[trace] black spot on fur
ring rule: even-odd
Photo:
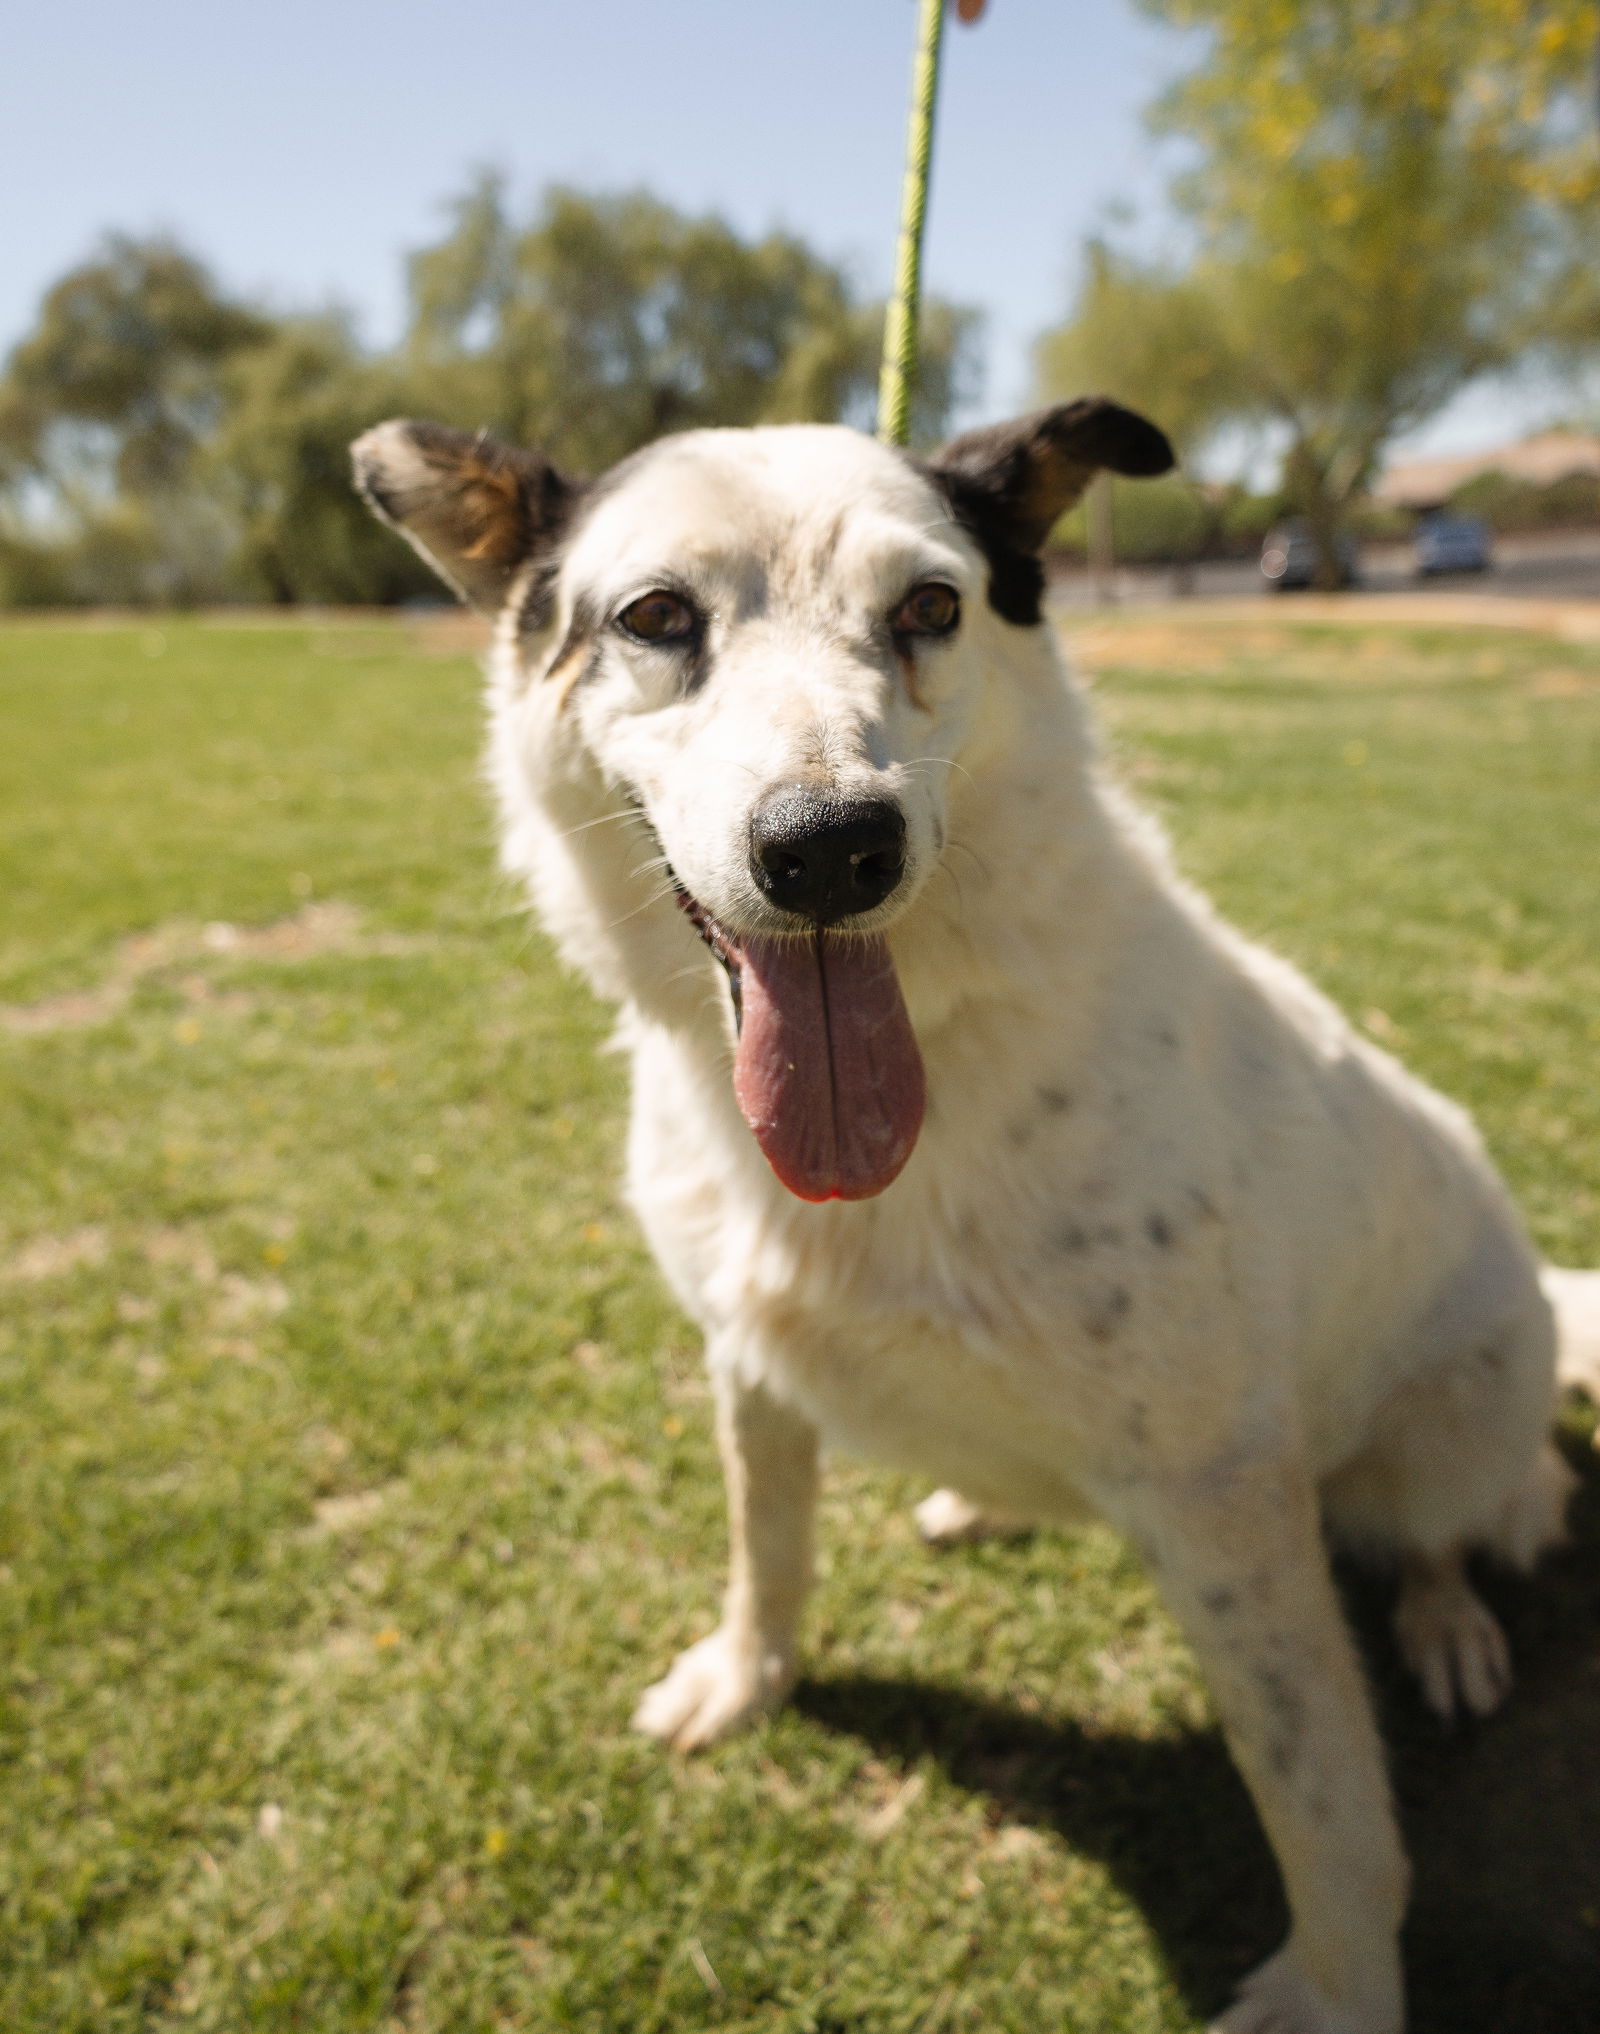
[[[1054,1087],[1040,1086],[1035,1089],[1035,1096],[1043,1118],[1054,1118],[1066,1114],[1072,1107],[1072,1098],[1066,1091]],[[1007,1137],[1017,1149],[1025,1146],[1041,1126],[1038,1118],[1021,1117],[1007,1127]]]
[[[1110,1340],[1132,1306],[1131,1297],[1125,1288],[1118,1286],[1110,1289],[1103,1299],[1086,1310],[1082,1317],[1083,1328],[1092,1339],[1101,1342]]]
[[[1165,1216],[1158,1212],[1153,1212],[1146,1217],[1145,1230],[1151,1244],[1160,1249],[1167,1250],[1172,1248],[1175,1240],[1173,1229]]]
[[[1226,1586],[1218,1586],[1201,1592],[1201,1603],[1206,1610],[1217,1616],[1227,1616],[1237,1607],[1238,1599],[1236,1590]]]
[[[1275,1665],[1259,1665],[1253,1671],[1253,1677],[1263,1702],[1267,1724],[1266,1749],[1268,1761],[1275,1773],[1284,1777],[1292,1770],[1298,1758],[1305,1726],[1305,1702],[1302,1694],[1283,1670]]]

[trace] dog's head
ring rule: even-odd
[[[896,1176],[916,1140],[924,1104],[922,1064],[883,935],[914,903],[946,843],[945,791],[1003,637],[1041,623],[1042,542],[1098,468],[1147,476],[1171,467],[1171,449],[1155,426],[1107,401],[1089,398],[958,438],[921,463],[840,426],[690,432],[646,448],[594,483],[568,480],[540,457],[427,423],[383,423],[354,447],[357,482],[367,501],[515,643],[552,770],[579,761],[650,827],[686,915],[727,970],[741,1028],[734,1081],[741,1107],[781,1180],[809,1200],[875,1195]]]

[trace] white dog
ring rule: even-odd
[[[1397,1938],[1408,1881],[1363,1678],[1331,1584],[1323,1529],[1399,1565],[1398,1642],[1436,1708],[1492,1709],[1509,1684],[1505,1641],[1462,1567],[1474,1547],[1526,1564],[1557,1531],[1567,1474],[1548,1444],[1558,1338],[1537,1261],[1467,1119],[1356,1034],[1293,970],[1232,932],[1173,874],[1158,836],[1100,776],[1082,702],[1041,619],[1040,543],[1097,467],[1152,474],[1171,464],[1161,433],[1110,402],[1087,400],[958,439],[923,464],[834,426],[698,432],[661,441],[593,485],[568,481],[541,459],[431,424],[383,423],[354,448],[365,498],[497,625],[489,696],[505,851],[565,953],[620,1010],[634,1069],[630,1193],[666,1277],[706,1333],[731,1510],[732,1567],[722,1622],[643,1697],[638,1727],[682,1747],[700,1746],[781,1701],[794,1679],[821,1446],[860,1451],[953,1486],[922,1508],[932,1537],[974,1530],[984,1514],[1054,1522],[1099,1514],[1136,1543],[1199,1658],[1287,1882],[1293,1932],[1219,2023],[1236,2034],[1395,2034],[1404,2018]],[[1572,1374],[1600,1372],[1600,1278],[1549,1274]]]

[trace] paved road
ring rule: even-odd
[[[1494,566],[1488,573],[1426,580],[1416,578],[1409,545],[1367,545],[1362,552],[1362,589],[1371,594],[1406,594],[1413,598],[1454,597],[1469,592],[1479,596],[1562,600],[1600,600],[1600,529],[1503,537],[1496,540]],[[1223,561],[1203,564],[1193,570],[1191,584],[1184,586],[1172,568],[1125,567],[1115,575],[1116,601],[1142,605],[1188,594],[1201,599],[1238,599],[1257,596],[1291,606],[1298,597],[1268,591],[1252,561]],[[1097,590],[1086,570],[1076,568],[1051,575],[1051,604],[1068,608],[1099,604]]]

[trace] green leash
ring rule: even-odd
[[[904,445],[908,442],[912,393],[917,373],[922,245],[929,186],[945,0],[920,0],[920,19],[912,85],[912,98],[893,297],[887,311],[879,390],[877,437],[889,445]]]

